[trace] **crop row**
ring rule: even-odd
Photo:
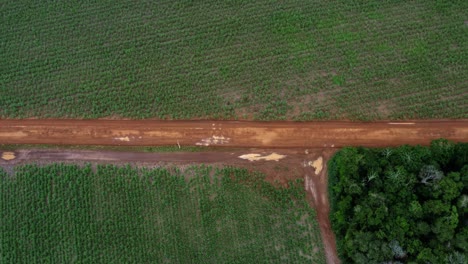
[[[133,4],[121,1],[92,5],[84,3],[51,3],[20,5],[13,1],[4,7],[5,23],[0,24],[2,58],[0,65],[0,117],[76,117],[91,118],[115,116],[138,118],[235,118],[240,109],[260,119],[286,119],[312,115],[306,113],[325,111],[327,118],[357,119],[396,118],[407,115],[423,118],[433,117],[438,108],[413,112],[406,104],[420,104],[401,100],[415,95],[440,102],[445,98],[467,93],[468,51],[464,44],[467,40],[461,2],[438,5],[431,3],[402,2],[322,1],[314,3],[257,1],[253,2],[239,1],[169,2]],[[460,105],[450,104],[449,110],[435,114],[444,117],[468,117],[468,112]],[[396,107],[375,117],[381,103]],[[283,110],[274,110],[279,104]]]
[[[305,261],[324,264],[324,255],[314,211],[307,205],[302,181],[290,182],[288,188],[274,186],[266,182],[263,175],[236,168],[215,169],[205,166],[190,167],[182,171],[177,168],[138,168],[104,165],[93,168],[89,165],[82,167],[72,165],[54,164],[46,166],[27,165],[16,167],[14,175],[9,175],[0,169],[0,208],[2,212],[0,216],[0,257],[5,263],[70,262],[105,263],[114,262],[142,263],[159,262],[194,263],[223,263],[240,262],[247,263],[276,262],[301,263]]]

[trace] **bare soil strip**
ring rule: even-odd
[[[316,152],[309,155],[310,160],[304,165],[305,181],[305,187],[308,194],[312,196],[310,200],[312,207],[316,209],[319,226],[326,256],[327,263],[332,264],[340,263],[337,253],[335,237],[331,227],[330,219],[329,218],[330,208],[327,190],[327,175],[327,163],[333,154],[335,152],[327,151],[322,151],[321,155]]]
[[[345,146],[366,146],[370,147],[387,146],[395,146],[405,144],[415,144],[428,145],[431,140],[443,137],[455,141],[468,141],[468,120],[416,121],[410,123],[380,122],[275,122],[221,121],[189,121],[117,120],[39,120],[29,119],[27,120],[0,120],[0,144],[40,144],[105,145],[149,146],[164,145],[249,147],[272,148],[295,148],[300,147],[337,148]]]

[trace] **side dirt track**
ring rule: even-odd
[[[175,121],[85,120],[0,120],[0,144],[60,144],[150,146],[160,145],[199,146],[217,146],[251,148],[258,148],[226,152],[174,153],[141,153],[98,151],[22,150],[11,152],[1,152],[0,166],[11,169],[13,165],[31,162],[75,162],[84,161],[96,163],[117,163],[134,162],[147,165],[166,163],[185,164],[203,163],[238,166],[263,171],[270,181],[285,183],[288,179],[303,178],[309,201],[316,210],[327,259],[327,263],[339,263],[336,251],[335,239],[331,228],[328,214],[330,209],[327,197],[327,162],[337,148],[345,146],[358,146],[379,147],[415,144],[428,145],[432,139],[445,138],[455,141],[468,142],[468,120],[447,121],[365,122],[254,122],[220,121]]]
[[[337,149],[325,148],[291,149],[250,149],[246,148],[228,151],[204,152],[145,153],[141,152],[105,151],[63,150],[35,149],[8,151],[0,152],[0,166],[12,173],[15,165],[27,164],[32,162],[42,164],[55,162],[76,163],[90,162],[94,164],[113,164],[120,165],[130,163],[145,166],[177,166],[181,168],[190,165],[203,163],[215,166],[227,166],[243,167],[251,170],[264,172],[268,181],[285,185],[289,180],[304,179],[307,198],[311,206],[315,208],[326,256],[327,263],[340,263],[337,255],[334,235],[331,229],[329,218],[329,206],[327,196],[327,161]]]
[[[146,120],[142,121],[124,120],[30,120],[0,120],[0,144],[64,144],[149,146],[154,145],[213,146],[279,148],[320,147],[367,146],[371,147],[384,146],[395,146],[405,144],[416,144],[427,145],[431,140],[443,137],[455,141],[468,141],[468,120],[389,122],[257,122],[235,121],[160,121]]]

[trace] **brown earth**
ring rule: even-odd
[[[337,148],[345,146],[366,146],[370,147],[387,146],[395,146],[405,144],[417,144],[428,145],[430,141],[441,137],[456,141],[468,141],[468,120],[417,121],[401,122],[266,122],[230,121],[159,121],[145,120],[141,121],[129,120],[30,120],[0,120],[0,144],[37,144],[106,145],[149,146],[153,145],[210,146],[277,148],[295,148],[300,147]]]
[[[215,165],[232,165],[264,172],[267,176],[267,180],[285,185],[288,180],[303,178],[309,201],[316,210],[326,255],[327,263],[339,263],[334,236],[329,219],[329,205],[327,197],[327,162],[337,148],[345,146],[358,146],[379,147],[415,144],[428,145],[432,139],[445,138],[455,141],[468,142],[468,120],[455,120],[387,122],[255,122],[219,121],[156,121],[104,120],[0,120],[0,144],[60,144],[148,146],[154,145],[242,147],[250,149],[221,152],[171,153],[141,153],[98,151],[34,150],[22,150],[6,154],[0,160],[0,166],[11,169],[14,165],[32,162],[45,163],[58,161],[71,162],[114,163],[118,164],[131,162],[147,166],[160,165],[166,163],[182,165],[186,164],[207,163]]]
[[[323,149],[321,153],[315,152],[309,153],[310,162],[304,164],[305,180],[305,188],[309,196],[311,196],[310,201],[311,205],[316,211],[322,239],[325,251],[327,263],[340,263],[337,253],[335,238],[331,225],[329,217],[330,209],[327,190],[327,175],[327,163],[335,151],[330,149]]]

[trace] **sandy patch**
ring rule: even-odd
[[[183,133],[175,131],[160,131],[154,130],[152,131],[144,131],[142,132],[144,136],[157,137],[184,137]],[[201,128],[195,128],[198,129],[203,129]]]
[[[263,143],[261,144],[268,144],[272,142],[272,141],[278,137],[278,133],[266,131],[256,136],[255,139],[261,142]]]
[[[316,160],[314,161],[310,161],[309,160],[308,165],[311,167],[315,168],[315,174],[318,175],[319,175],[323,168],[323,159],[324,158],[320,157]]]
[[[8,139],[10,137],[14,138],[21,137],[27,137],[28,135],[28,134],[21,131],[16,131],[18,132],[0,132],[0,138],[2,138],[3,137]],[[33,130],[28,130],[31,131]]]
[[[116,140],[128,142],[130,141],[130,139],[127,135],[126,137],[119,137],[113,138]]]
[[[3,152],[1,157],[2,159],[7,161],[12,160],[16,158],[15,153],[11,152]]]
[[[130,135],[139,135],[140,133],[140,131],[138,130],[119,129],[120,130],[112,130],[111,132],[113,136]]]
[[[261,160],[272,161],[278,161],[286,157],[286,155],[276,154],[278,153],[273,153],[269,155],[263,156],[260,154],[255,154],[251,153],[253,154],[247,154],[239,156],[239,158],[244,159],[251,161],[257,161]]]
[[[204,139],[201,140],[201,142],[197,142],[196,145],[201,146],[220,145],[227,144],[230,142],[230,138],[227,138],[223,136],[212,136],[212,137]]]
[[[239,127],[241,128],[236,128],[234,132],[237,134],[233,137],[246,138],[250,138],[256,141],[261,143],[263,145],[267,145],[269,144],[278,138],[278,131],[271,131],[271,129],[261,128],[245,128]]]

